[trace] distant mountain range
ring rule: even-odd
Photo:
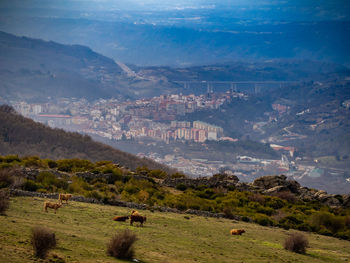
[[[283,59],[255,62],[232,62],[225,64],[220,64],[180,68],[162,67],[141,67],[116,61],[101,55],[84,46],[76,45],[67,45],[24,37],[15,36],[4,32],[0,32],[0,98],[4,102],[11,100],[45,101],[50,97],[83,97],[91,100],[108,97],[123,98],[136,98],[151,97],[156,95],[182,92],[189,93],[198,91],[198,87],[189,86],[184,90],[184,86],[175,81],[236,81],[259,80],[292,80],[303,81],[328,79],[334,74],[345,77],[350,75],[348,68],[338,64],[327,62],[319,62],[308,60],[289,60]]]
[[[146,166],[152,169],[161,169],[170,173],[175,171],[168,167],[157,163],[151,160],[143,158],[139,158],[133,155],[116,149],[101,143],[93,141],[89,136],[74,133],[66,132],[60,129],[53,129],[41,124],[35,122],[16,113],[11,107],[4,105],[0,105],[0,155],[4,155],[17,154],[23,156],[38,156],[42,158],[60,159],[73,158],[87,159],[93,161],[109,160],[134,170],[138,167]]]
[[[49,1],[39,0],[33,5],[15,4],[0,5],[0,30],[14,34],[55,41],[60,43],[85,45],[108,57],[128,63],[144,66],[165,65],[180,67],[208,64],[225,63],[236,60],[305,59],[327,61],[350,65],[350,29],[349,15],[350,5],[345,1],[310,1],[261,1],[262,3],[255,1],[216,1],[210,4],[189,2],[185,3],[161,4],[160,8],[151,8],[157,3],[142,5],[130,2],[127,9],[127,1],[123,1],[124,5],[119,8],[111,1],[105,1],[101,4],[87,1],[56,1],[50,5]],[[112,6],[109,11],[108,6]]]

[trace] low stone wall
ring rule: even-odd
[[[58,193],[46,193],[34,192],[26,191],[18,189],[9,189],[10,196],[22,196],[37,197],[51,199],[57,199],[58,201]],[[96,199],[92,198],[86,198],[82,196],[74,196],[74,194],[70,200],[80,202],[91,203],[102,204],[102,202]]]
[[[239,180],[236,176],[232,175],[219,174],[211,177],[203,177],[194,179],[188,178],[167,178],[162,182],[162,186],[163,185],[174,188],[181,184],[186,186],[187,187],[192,187],[196,188],[200,186],[204,185],[208,187],[225,187],[223,188],[235,187]]]

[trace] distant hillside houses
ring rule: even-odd
[[[192,140],[196,142],[204,142],[207,140],[217,140],[223,136],[223,128],[218,126],[199,121],[194,121],[191,126],[191,122],[185,121],[172,121],[169,127],[163,130],[161,129],[148,129],[145,127],[143,127],[144,136],[146,136],[160,139],[167,142],[171,140]]]

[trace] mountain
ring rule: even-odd
[[[128,97],[149,96],[155,94],[159,94],[159,89],[164,87],[155,80],[151,81],[137,78],[128,74],[125,67],[121,68],[122,63],[117,63],[111,59],[94,52],[90,48],[78,45],[63,45],[50,41],[46,41],[24,37],[18,37],[4,32],[0,32],[0,59],[2,63],[0,65],[0,92],[2,99],[33,100],[47,100],[48,97],[84,97],[91,100],[92,99],[108,97],[124,98]],[[153,88],[156,83],[159,88]]]
[[[279,58],[290,59],[304,59],[330,61],[350,65],[350,55],[348,47],[350,43],[348,4],[345,0],[340,4],[323,1],[317,3],[306,1],[264,1],[260,3],[241,1],[232,1],[204,3],[180,3],[156,5],[148,3],[143,5],[130,1],[127,9],[125,1],[118,7],[110,1],[104,1],[104,5],[85,1],[56,1],[50,4],[43,0],[38,0],[36,5],[11,4],[8,0],[6,5],[0,5],[0,29],[6,32],[70,44],[72,43],[86,45],[106,56],[128,63],[146,66],[160,65],[183,66],[223,63],[234,60],[266,60]]]
[[[60,129],[53,129],[33,121],[20,115],[16,114],[12,108],[3,104],[0,108],[0,155],[18,154],[23,155],[35,155],[44,158],[60,159],[67,158],[77,158],[86,159],[94,161],[109,160],[130,168],[135,169],[140,166],[146,166],[152,169],[161,169],[169,172],[173,172],[170,168],[147,159],[142,159],[130,154],[118,150],[101,143],[95,142],[88,136],[75,133],[66,132]]]

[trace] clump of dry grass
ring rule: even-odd
[[[34,227],[32,230],[31,243],[32,243],[35,255],[36,256],[40,258],[44,258],[46,257],[49,250],[55,247],[57,242],[56,240],[55,233],[48,229],[43,227]]]
[[[130,231],[130,230],[127,229],[114,235],[110,241],[107,245],[107,251],[108,255],[121,259],[131,259],[134,255],[133,243],[138,240],[135,234]]]
[[[7,191],[3,190],[1,190],[0,193],[0,214],[4,215],[6,210],[9,208],[10,201],[9,200],[9,195]]]
[[[308,239],[302,234],[298,233],[294,233],[287,238],[286,239],[284,243],[284,248],[287,250],[298,253],[303,254],[307,253],[306,252],[306,248],[307,248],[309,244]]]

